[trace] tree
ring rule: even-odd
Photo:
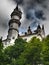
[[[0,40],[0,65],[4,65],[2,64],[4,56],[3,55],[3,48],[2,37]]]
[[[42,51],[43,57],[43,64],[45,65],[49,65],[49,35],[42,41],[43,45],[43,49]]]
[[[26,44],[26,50],[25,48],[24,52],[20,53],[22,54],[20,55],[18,60],[17,61],[17,65],[37,65],[41,63],[41,57],[42,45],[40,41],[40,40],[35,37],[31,39],[30,42]]]
[[[7,47],[4,52],[5,56],[6,54],[5,60],[7,63],[8,64],[15,65],[17,57],[18,59],[20,54],[21,56],[21,54],[24,50],[25,48],[25,44],[28,43],[24,40],[20,38],[19,38],[15,40],[15,44],[12,46]],[[6,59],[7,59],[7,60],[6,61]]]
[[[2,51],[3,47],[2,38],[1,36],[0,43],[0,51]]]
[[[49,65],[49,35],[41,41],[39,40],[41,39],[39,39],[35,37],[34,37],[28,42],[27,42],[24,40],[20,38],[19,38],[15,40],[15,44],[12,46],[6,47],[8,48],[3,49],[3,45],[1,39],[0,42],[0,65],[39,65],[37,64]]]

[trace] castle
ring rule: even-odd
[[[19,32],[18,28],[19,28],[21,24],[20,20],[22,16],[22,13],[18,7],[18,3],[16,7],[14,10],[11,14],[11,20],[9,22],[9,28],[8,32],[7,39],[3,40],[3,44],[5,48],[6,47],[14,44],[15,39],[19,38],[23,38],[24,39],[28,42],[32,37],[36,36],[36,37],[41,39],[45,37],[44,25],[42,25],[42,29],[40,25],[38,25],[36,30],[33,32],[32,33],[31,29],[29,25],[27,32],[24,33],[26,34],[20,35]]]

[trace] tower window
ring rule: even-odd
[[[11,38],[14,39],[15,39],[15,37]]]
[[[13,25],[9,26],[12,27],[13,27]]]

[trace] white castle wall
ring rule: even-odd
[[[31,40],[32,37],[36,37],[40,39],[41,40],[42,40],[41,36],[35,35],[27,35],[29,36],[20,37],[22,38],[27,41],[27,42]]]
[[[16,16],[12,16],[12,19],[16,19],[19,20],[20,18],[19,17],[15,15]]]
[[[11,23],[9,28],[13,28],[18,29],[18,24],[14,23]]]

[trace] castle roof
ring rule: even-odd
[[[11,18],[13,15],[16,15],[20,17],[21,19],[21,15],[22,13],[18,7],[18,3],[16,7],[14,10],[11,14]]]
[[[33,35],[36,35],[38,33],[31,33],[33,34],[29,34],[19,35],[19,37],[25,37]]]

